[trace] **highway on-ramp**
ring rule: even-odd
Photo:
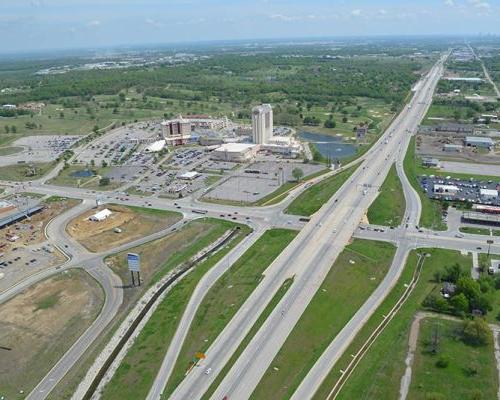
[[[172,395],[172,399],[199,399],[208,388],[284,280],[291,275],[296,275],[295,282],[238,359],[213,396],[214,400],[225,397],[243,399],[249,397],[291,330],[302,314],[336,258],[348,242],[362,217],[375,197],[401,147],[403,141],[415,127],[426,108],[426,100],[432,96],[433,89],[442,71],[441,59],[424,80],[408,106],[394,121],[350,179],[313,217],[292,242],[271,265],[266,272],[265,277],[206,353],[207,357],[202,363],[202,367],[193,369]],[[211,368],[211,374],[204,374],[206,368]]]

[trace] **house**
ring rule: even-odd
[[[357,126],[356,131],[356,137],[359,141],[359,139],[364,139],[366,136],[368,132],[368,127],[366,124],[362,124],[362,125]]]

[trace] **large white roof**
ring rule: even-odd
[[[223,152],[242,152],[253,148],[257,145],[254,144],[242,143],[224,143],[214,151]]]
[[[498,191],[495,189],[480,189],[480,195],[485,196],[497,197],[498,195]]]

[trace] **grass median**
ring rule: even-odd
[[[289,214],[306,216],[310,216],[320,209],[322,205],[326,203],[348,179],[359,165],[355,165],[347,169],[321,181],[313,185],[300,194],[287,208],[285,212]]]
[[[101,399],[138,399],[145,398],[153,382],[183,312],[196,285],[206,272],[212,267],[243,239],[244,235],[249,234],[249,228],[242,226],[239,232],[231,242],[213,255],[199,264],[188,274],[175,285],[159,305],[134,342],[111,380],[105,387]],[[236,225],[226,221],[210,220],[218,227],[205,236],[186,248],[173,254],[161,269],[164,272],[178,265],[187,260],[221,236],[227,230]]]
[[[419,225],[428,228],[441,231],[447,228],[442,216],[442,204],[438,201],[434,201],[428,198],[426,194],[423,191],[418,181],[418,177],[422,172],[418,170],[417,157],[415,153],[415,138],[412,136],[404,161],[404,170],[410,183],[419,195],[422,206],[422,210]]]
[[[401,222],[404,215],[406,204],[402,186],[396,170],[395,164],[393,165],[390,170],[383,184],[380,188],[380,192],[376,199],[369,208],[367,213],[368,219],[371,224],[390,226],[394,227],[400,225]]]
[[[435,289],[438,284],[434,282],[433,276],[435,271],[443,267],[457,263],[464,269],[470,269],[472,261],[470,256],[463,256],[458,251],[439,249],[421,249],[419,252],[431,254],[425,260],[418,283],[409,297],[399,311],[382,332],[357,366],[337,397],[338,400],[359,399],[381,400],[398,398],[401,379],[405,370],[405,360],[408,348],[408,336],[413,317],[420,309],[423,301],[431,291]],[[403,274],[395,288],[401,291],[401,285],[407,282],[409,277],[408,270],[412,273],[417,261],[417,254],[414,250],[409,256]],[[330,375],[316,394],[315,399],[324,399],[334,383]],[[378,323],[382,314],[391,307],[386,301],[375,311],[374,315],[365,326],[376,326],[372,319],[378,317]],[[337,363],[333,370],[337,371],[345,365]],[[367,331],[362,331],[360,335],[367,335]],[[360,343],[358,336],[355,340]],[[393,298],[391,293],[388,298]],[[350,353],[349,348],[346,354]]]
[[[183,379],[186,371],[190,367],[196,352],[202,352],[206,351],[263,278],[264,271],[292,240],[299,232],[285,229],[272,229],[265,232],[216,283],[210,288],[199,307],[192,323],[188,334],[185,340],[171,376],[164,391],[164,395],[168,397]]]
[[[286,399],[290,397],[313,365],[322,353],[380,283],[388,270],[395,252],[395,247],[387,243],[355,239],[352,244],[348,245],[339,256],[304,312],[262,378],[252,395],[250,399]]]
[[[209,400],[226,375],[242,353],[263,324],[291,286],[295,278],[289,278],[284,281],[282,285],[275,294],[264,310],[236,350],[218,375],[202,398],[202,400]]]

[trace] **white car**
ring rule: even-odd
[[[206,375],[209,375],[211,373],[212,369],[213,368],[208,368],[205,372]]]

